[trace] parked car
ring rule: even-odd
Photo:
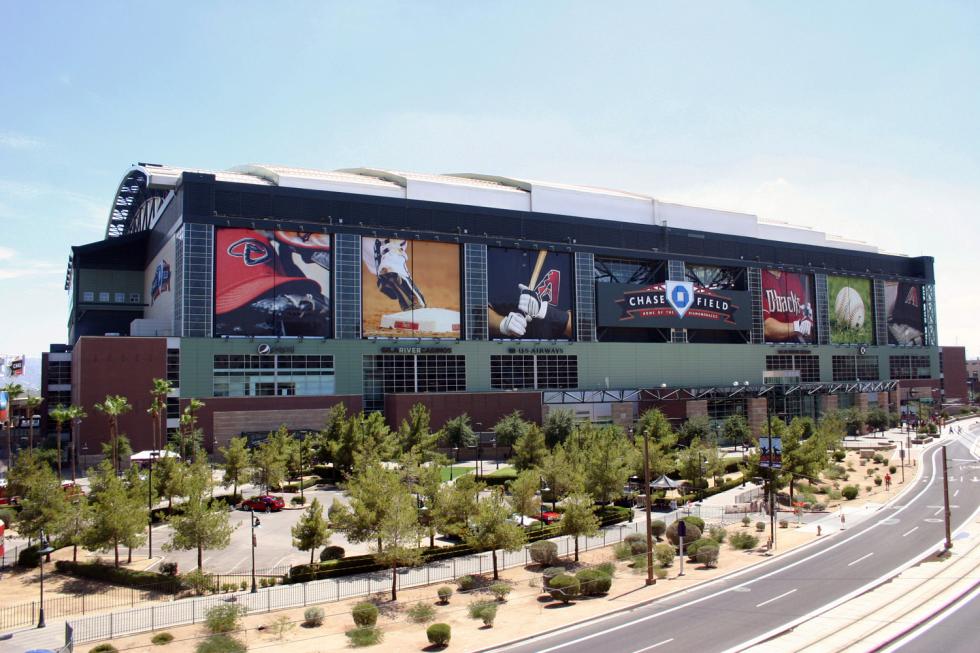
[[[538,520],[532,517],[525,516],[514,513],[507,519],[512,522],[525,527],[538,523]]]
[[[285,506],[285,501],[281,496],[263,495],[249,498],[243,501],[241,505],[243,510],[250,510],[262,512],[273,512],[282,510]]]
[[[550,511],[545,511],[540,513],[538,519],[547,525],[560,521],[561,517],[561,513]]]

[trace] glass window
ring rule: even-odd
[[[268,356],[250,355],[215,355],[213,361],[213,396],[316,396],[335,394],[335,376],[332,356],[305,356],[283,355]],[[179,350],[173,350],[175,357],[174,363],[179,377]]]
[[[84,291],[82,294],[82,300],[85,302],[95,302],[94,291]]]
[[[795,371],[799,373],[799,381],[804,382],[816,382],[820,381],[819,362],[819,357],[811,354],[779,354],[779,355],[766,355],[766,372],[783,371]]]
[[[384,395],[396,393],[435,392],[456,392],[465,391],[465,356],[448,354],[430,355],[416,355],[383,354],[363,356],[364,394],[365,410],[371,411],[382,410],[384,406]]]
[[[98,297],[99,302],[106,303],[110,302],[110,293],[108,292],[99,292]]]
[[[118,292],[114,293],[114,302],[117,303],[125,303],[126,297],[125,293],[121,292]]]
[[[578,387],[577,374],[577,356],[561,355],[543,355],[491,355],[491,387],[495,389],[572,389]]]

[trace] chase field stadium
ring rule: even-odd
[[[109,394],[125,394],[134,406],[119,422],[137,450],[151,448],[151,379],[169,378],[168,426],[176,428],[180,409],[193,397],[207,404],[198,414],[208,450],[234,437],[277,428],[318,429],[330,407],[343,402],[350,411],[381,411],[394,427],[418,401],[430,406],[434,428],[464,411],[482,432],[515,409],[534,422],[561,406],[581,418],[627,425],[647,408],[658,407],[675,422],[705,414],[716,424],[740,412],[759,433],[767,414],[816,416],[834,408],[916,410],[938,394],[940,374],[935,315],[933,258],[884,254],[874,246],[750,215],[667,203],[640,194],[482,174],[422,174],[367,168],[327,171],[256,165],[209,171],[140,163],[126,172],[112,203],[104,240],[72,247],[65,287],[70,294],[69,341],[46,352],[42,385],[49,404],[82,404],[90,417],[79,426],[79,448],[94,451],[108,429],[93,405]]]

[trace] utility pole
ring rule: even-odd
[[[952,547],[950,522],[951,520],[951,514],[949,498],[947,459],[947,448],[944,444],[942,447],[943,487],[944,502],[945,542],[945,548],[948,552]]]
[[[257,589],[255,573],[255,559],[256,537],[255,535],[256,519],[254,515],[254,508],[250,507],[251,540],[251,593],[257,593]]]
[[[656,583],[653,570],[653,552],[651,512],[650,482],[649,456],[648,449],[648,440],[649,436],[648,429],[644,429],[644,470],[645,492],[645,508],[647,556],[647,577],[645,583],[648,586]]]

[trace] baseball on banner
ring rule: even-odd
[[[835,312],[838,322],[847,326],[853,329],[860,329],[863,325],[865,317],[865,309],[864,304],[858,292],[849,286],[846,286],[839,291],[836,297],[835,304]]]

